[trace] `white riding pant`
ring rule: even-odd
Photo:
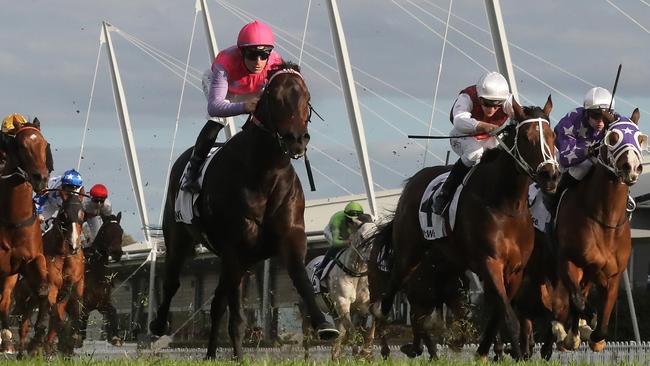
[[[457,138],[450,138],[450,144],[452,149],[456,154],[460,156],[461,160],[465,166],[469,167],[473,166],[479,162],[483,154],[486,150],[494,148],[498,146],[498,143],[495,137],[491,137],[482,140],[478,140],[473,137],[459,137]],[[461,133],[454,129],[450,132],[452,136],[459,135],[466,135],[466,133]]]
[[[585,159],[584,161],[576,165],[566,168],[560,168],[563,173],[566,171],[574,178],[580,182],[590,170],[593,166],[593,162],[589,159]]]

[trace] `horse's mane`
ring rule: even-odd
[[[300,73],[300,66],[292,62],[288,61],[283,63],[274,65],[270,71],[268,73],[268,79],[271,79],[273,75],[279,71],[286,69],[290,69]]]

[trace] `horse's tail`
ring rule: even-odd
[[[377,229],[374,234],[371,238],[374,248],[379,250],[380,253],[388,253],[392,247],[393,227],[394,218],[390,216],[390,219],[382,224],[378,225]]]

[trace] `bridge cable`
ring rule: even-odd
[[[90,114],[92,106],[92,101],[93,101],[96,82],[97,75],[101,52],[104,41],[103,31],[100,36],[100,40],[98,49],[95,68],[92,83],[88,105],[86,115],[82,136],[79,157],[77,165],[77,171],[81,170],[80,169],[81,161],[83,158],[83,153],[88,129]]]
[[[447,40],[450,19],[453,0],[449,0],[449,7],[445,24],[445,29],[441,52],[440,59],[436,81],[435,86],[432,107],[428,129],[427,135],[431,135],[431,132],[434,118],[435,110],[439,88],[439,84],[441,76],[442,69],[444,57],[445,47]],[[424,168],[426,166],[427,154],[430,144],[430,140],[427,140],[425,144],[425,152],[423,158],[423,162],[422,167]]]

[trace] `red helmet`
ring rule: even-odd
[[[239,48],[253,46],[267,46],[274,47],[274,41],[275,41],[273,32],[268,25],[258,20],[252,22],[247,24],[240,30],[237,41],[237,45]]]
[[[102,184],[96,184],[91,188],[90,192],[90,196],[94,198],[98,198],[105,199],[108,197],[108,191],[106,187]]]

